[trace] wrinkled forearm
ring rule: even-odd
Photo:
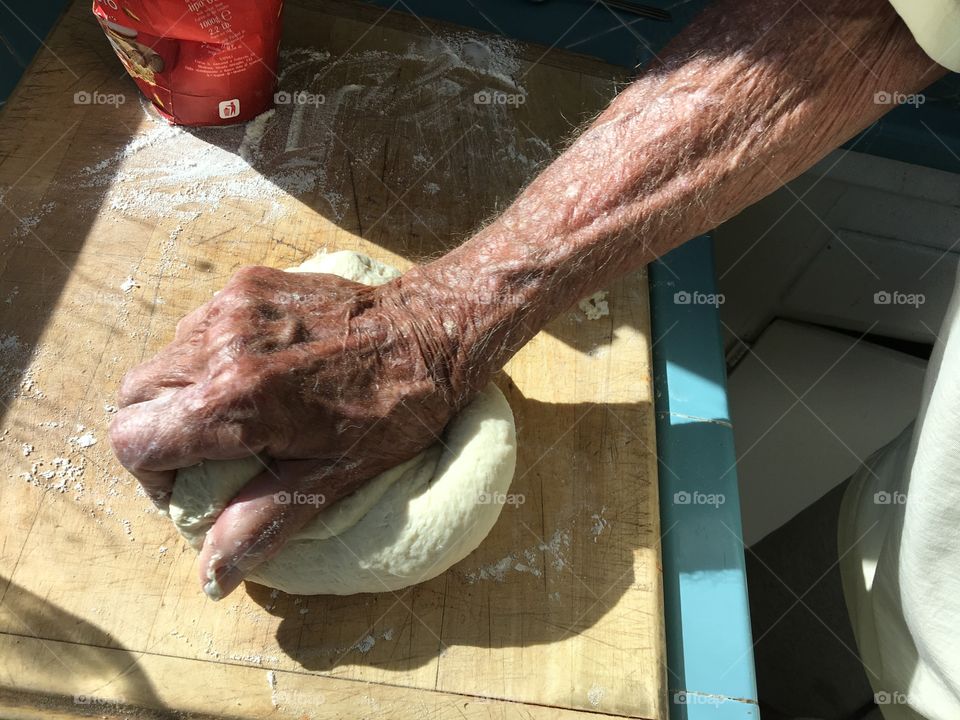
[[[459,345],[480,384],[552,318],[585,296],[725,220],[795,177],[891,108],[873,101],[877,92],[915,93],[946,72],[927,58],[886,0],[750,0],[723,0],[706,11],[660,54],[660,60],[617,96],[612,103],[554,163],[536,178],[501,216],[464,245],[422,270],[437,284],[449,289],[463,333]]]

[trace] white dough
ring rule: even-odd
[[[502,508],[501,502],[512,480],[516,459],[515,427],[511,408],[499,389],[491,383],[447,425],[443,440],[408,461],[377,476],[353,494],[322,511],[273,558],[247,577],[252,580],[293,594],[347,594],[395,590],[433,578],[471,553],[493,528]],[[179,531],[196,550],[203,546],[204,535],[231,498],[264,467],[262,460],[254,457],[239,460],[209,461],[178,471],[169,512]],[[400,273],[363,255],[347,251],[313,256],[291,272],[325,272],[370,285],[384,283]]]

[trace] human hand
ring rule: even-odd
[[[212,300],[180,320],[174,340],[149,361],[129,371],[119,391],[120,410],[110,425],[110,440],[120,462],[136,476],[158,507],[167,508],[177,469],[209,459],[234,459],[256,454],[270,459],[263,471],[239,492],[210,528],[199,557],[201,584],[216,600],[234,590],[249,571],[278,552],[286,540],[319,511],[354,491],[365,481],[411,457],[435,441],[451,417],[486,380],[475,373],[466,381],[463,327],[469,326],[444,286],[416,271],[382,286],[370,287],[325,274],[287,272],[261,267],[246,267],[237,272]],[[275,492],[322,494],[324,504],[277,504]]]

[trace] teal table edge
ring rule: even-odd
[[[710,236],[701,236],[674,250],[649,266],[660,503],[666,636],[668,696],[672,720],[754,720],[759,719],[733,436],[726,395],[726,371],[719,317],[712,242]]]

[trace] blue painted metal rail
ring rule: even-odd
[[[757,720],[758,713],[733,437],[726,396],[726,371],[718,312],[711,239],[705,235],[677,248],[650,266],[654,378],[659,476],[669,695],[672,720]]]

